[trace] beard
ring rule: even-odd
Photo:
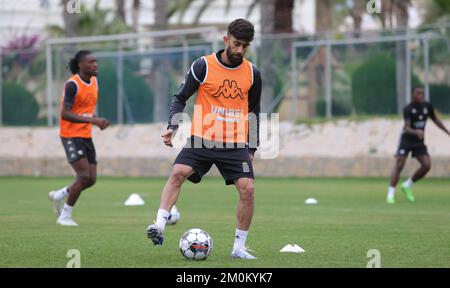
[[[233,66],[237,66],[241,64],[243,60],[243,57],[238,56],[233,54],[230,47],[227,47],[226,50],[226,54],[229,60]]]

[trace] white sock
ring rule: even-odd
[[[167,223],[168,219],[168,218],[170,214],[167,210],[161,209],[159,209],[157,213],[157,216],[156,223],[155,223],[158,227],[160,229],[163,231],[164,231],[166,223]]]
[[[61,213],[60,218],[72,218],[72,213],[73,207],[71,206],[66,203],[65,202],[63,209]]]
[[[412,179],[410,178],[409,178],[402,184],[407,187],[412,187],[413,183]]]
[[[391,186],[388,188],[388,193],[387,197],[390,198],[394,197],[396,188]]]
[[[245,249],[245,245],[247,236],[248,235],[248,231],[244,231],[242,230],[236,229],[235,240],[233,247],[233,250]]]
[[[56,200],[62,200],[69,195],[69,192],[67,187],[65,187],[57,191],[53,194],[53,198]]]

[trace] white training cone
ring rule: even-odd
[[[296,244],[292,245],[293,244],[287,244],[287,245],[283,247],[280,251],[280,252],[284,252],[299,253],[305,252],[305,250]]]
[[[300,253],[305,252],[305,250],[301,247],[296,244],[293,245],[294,247],[295,252]]]
[[[132,193],[125,202],[125,206],[138,206],[146,204],[144,202],[144,201],[139,194],[135,193]]]
[[[305,204],[318,204],[318,201],[314,198],[309,198],[305,200]]]

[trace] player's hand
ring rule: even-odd
[[[424,139],[424,131],[422,130],[416,130],[416,134],[417,136],[420,140]]]
[[[249,157],[251,162],[253,162],[254,158],[254,155],[253,155],[249,153]]]
[[[94,118],[93,124],[97,126],[102,130],[106,129],[110,124],[110,121],[104,118]]]
[[[162,135],[163,141],[165,145],[170,147],[174,146],[172,144],[172,137],[174,130],[172,129],[167,129],[167,131],[163,134]]]

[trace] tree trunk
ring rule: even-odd
[[[331,30],[332,26],[332,0],[316,0],[316,33],[327,32]]]
[[[294,0],[275,0],[274,17],[274,27],[273,33],[289,33],[293,32],[292,14],[294,6]],[[264,20],[264,25],[266,22]]]
[[[124,23],[126,23],[125,6],[125,0],[116,0],[116,8],[115,13],[117,18],[121,19]]]
[[[387,27],[392,28],[392,8],[392,0],[381,0],[381,12],[379,15],[380,19],[382,23],[382,27],[385,28]],[[387,21],[388,19],[388,23]]]
[[[396,47],[396,80],[397,102],[397,110],[399,114],[407,103],[406,99],[406,95],[410,93],[407,88],[407,84],[408,78],[406,77],[412,77],[407,70],[407,41],[398,41]],[[394,0],[393,5],[393,10],[396,16],[397,27],[407,28],[408,24],[408,8],[410,4],[410,0]]]
[[[77,34],[78,23],[77,18],[78,14],[76,13],[69,13],[67,6],[70,1],[71,0],[62,0],[63,12],[62,14],[64,22],[64,32],[66,37],[75,37]]]
[[[353,1],[353,6],[350,11],[350,15],[353,19],[354,25],[354,31],[355,35],[360,35],[361,29],[362,17],[365,11],[366,7],[365,2],[361,1]]]
[[[156,30],[163,30],[167,29],[168,21],[168,16],[167,16],[169,9],[168,5],[168,1],[160,0],[154,0],[154,9],[155,13],[154,18],[154,26]]]
[[[411,0],[394,0],[394,11],[396,16],[397,26],[397,27],[406,28],[408,27],[408,22],[409,18],[408,9],[411,4]]]
[[[133,31],[137,32],[138,28],[139,20],[139,16],[140,0],[133,0],[132,11],[132,23]]]
[[[159,122],[164,122],[168,120],[169,99],[171,95],[169,95],[169,77],[168,75],[171,68],[171,63],[167,59],[161,58],[154,61],[154,83],[153,87],[155,88],[154,109],[154,121]],[[168,26],[168,4],[166,0],[154,0],[154,26],[155,30],[165,30]],[[156,49],[164,46],[164,38],[158,38]]]
[[[316,114],[317,101],[321,99],[325,99],[325,93],[323,93],[323,97],[320,93],[321,90],[326,91],[325,82],[326,53],[326,46],[322,46],[317,52],[317,61],[308,69],[312,69],[318,74],[315,78],[317,82],[315,83],[309,83],[310,89],[315,86],[318,87],[323,87],[323,89],[316,89],[317,93],[308,95],[309,104],[309,108],[308,115],[315,116]],[[316,33],[323,34],[321,38],[329,38],[327,34],[332,32],[332,10],[334,2],[333,0],[316,0]]]
[[[264,35],[273,33],[275,24],[274,22],[275,8],[275,0],[261,0],[260,4],[261,24],[261,30],[262,38],[259,56],[259,64],[261,73],[262,83],[261,106],[261,112],[268,113],[274,97],[274,70],[272,66],[273,56],[273,40],[265,38]]]

